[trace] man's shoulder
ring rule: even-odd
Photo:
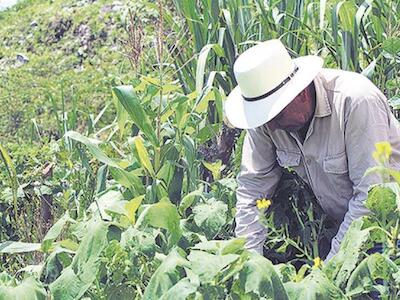
[[[380,90],[365,76],[359,73],[335,69],[323,68],[319,75],[323,82],[325,90],[330,93],[334,101],[351,101],[353,104],[367,100],[378,99],[384,97]]]

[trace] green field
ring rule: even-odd
[[[400,252],[397,246],[400,227],[400,173],[387,167],[390,146],[378,144],[375,155],[381,171],[389,180],[371,190],[366,204],[373,214],[353,222],[336,256],[326,263],[321,260],[329,250],[330,240],[335,234],[326,216],[305,184],[290,170],[286,171],[270,204],[260,207],[260,215],[268,231],[263,256],[246,250],[244,239],[234,237],[236,176],[239,172],[244,131],[230,128],[224,123],[223,104],[228,94],[237,85],[232,68],[236,56],[260,41],[279,37],[294,57],[312,54],[322,56],[325,67],[355,71],[368,77],[383,91],[395,113],[400,104],[400,3],[391,0],[301,1],[222,0],[124,1],[88,0],[25,0],[0,14],[0,299],[364,299],[371,299],[371,293],[380,294],[383,299],[398,299],[400,295]],[[375,243],[382,243],[383,253],[367,254]]]

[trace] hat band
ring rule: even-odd
[[[271,95],[277,91],[290,81],[295,74],[298,70],[299,68],[296,66],[293,72],[286,78],[277,86],[273,89],[262,95],[255,97],[246,97],[242,95],[243,99],[247,101],[255,101],[263,99]]]

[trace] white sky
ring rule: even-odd
[[[4,9],[17,3],[19,1],[17,0],[0,0],[0,10],[4,10]]]

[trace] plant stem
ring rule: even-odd
[[[159,95],[159,103],[157,115],[157,123],[156,127],[158,132],[156,133],[158,141],[162,140],[161,139],[161,114],[162,110],[163,88],[163,9],[162,0],[158,1],[159,12],[159,16],[157,40],[156,46],[159,69],[159,84],[160,88]],[[154,165],[156,174],[160,167],[160,154],[161,148],[156,146],[155,151],[155,156]]]

